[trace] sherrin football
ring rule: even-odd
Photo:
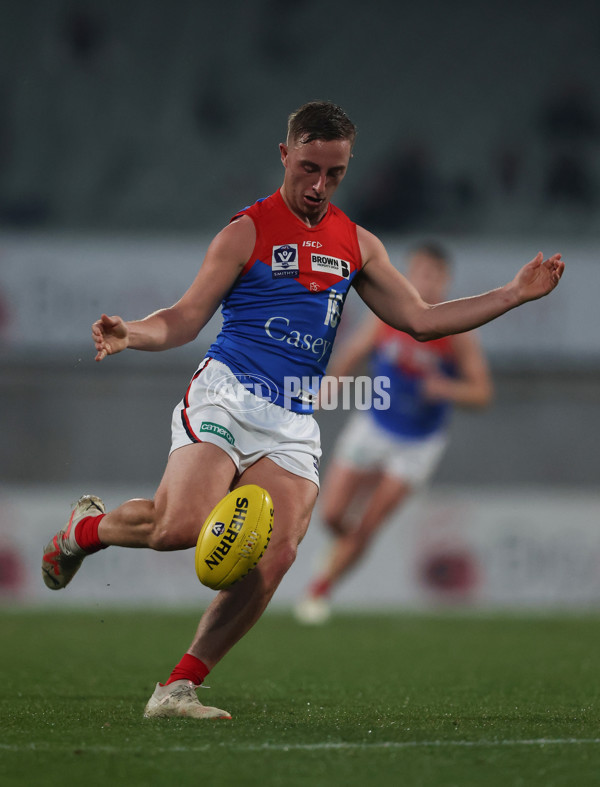
[[[225,589],[243,577],[256,566],[267,547],[270,540],[273,523],[273,502],[267,491],[258,485],[250,484],[236,488],[222,499],[211,512],[202,527],[197,542],[195,557],[195,566],[197,575],[201,583],[215,590]]]

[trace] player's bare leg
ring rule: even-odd
[[[230,588],[219,592],[202,617],[192,644],[172,673],[166,685],[158,684],[145,709],[145,716],[149,718],[164,716],[190,716],[198,718],[230,718],[229,714],[216,708],[208,708],[199,702],[195,690],[208,673],[259,619],[284,575],[294,560],[297,548],[307,529],[318,490],[314,483],[290,473],[267,459],[261,459],[238,479],[238,485],[256,484],[267,489],[272,497],[275,515],[270,544],[258,565],[250,574]]]
[[[42,574],[45,584],[52,590],[62,589],[69,584],[86,556],[110,545],[167,550],[182,549],[194,546],[204,519],[220,499],[228,492],[236,471],[234,463],[223,450],[208,442],[181,447],[172,453],[154,500],[133,499],[106,514],[102,500],[94,495],[84,495],[77,503],[66,526],[49,541],[45,548],[42,563]]]
[[[184,549],[195,546],[202,525],[211,510],[228,492],[236,472],[235,465],[229,456],[217,446],[210,443],[199,443],[178,448],[171,454],[161,482],[153,500],[137,499],[129,500],[107,514],[100,523],[98,533],[103,544],[139,548],[146,547],[161,551]]]
[[[359,469],[335,460],[328,470],[320,500],[320,512],[326,526],[337,539],[349,532],[357,525],[357,512],[360,508],[360,503],[369,497],[374,484],[378,478],[378,474],[372,471]],[[306,593],[295,606],[295,615],[300,622],[308,624],[322,624],[328,620],[331,613],[329,601],[330,583],[324,576],[321,568],[309,586]]]
[[[410,496],[412,489],[406,482],[380,473],[377,478],[370,476],[371,488],[364,507],[357,521],[352,527],[348,521],[350,512],[346,512],[344,525],[340,533],[335,537],[325,566],[310,585],[307,595],[300,601],[295,610],[296,616],[300,622],[308,624],[321,624],[326,622],[331,614],[329,598],[334,587],[340,580],[366,553],[370,545],[390,514]],[[341,507],[347,503],[337,500],[335,494],[323,510],[325,521],[330,524],[329,516],[337,516],[336,505]],[[339,485],[329,489],[334,493],[340,489]],[[350,495],[343,500],[354,500]],[[354,480],[360,481],[360,476]]]
[[[252,483],[266,488],[272,497],[275,514],[273,530],[269,547],[257,567],[245,578],[231,588],[219,592],[202,617],[193,641],[188,651],[174,669],[165,685],[158,684],[145,709],[146,718],[166,717],[231,718],[227,711],[205,706],[198,701],[196,690],[211,669],[254,624],[263,612],[283,576],[294,560],[298,544],[306,532],[318,490],[314,483],[285,471],[270,460],[263,458],[237,479],[237,486]],[[173,494],[180,498],[181,492],[176,481],[167,485],[166,496]],[[229,489],[219,491],[217,498],[203,514],[203,520]],[[175,499],[174,503],[178,515],[182,514]],[[165,510],[169,510],[169,502],[167,498]]]
[[[323,520],[330,531],[337,535],[342,535],[349,530],[355,518],[353,514],[360,496],[372,486],[377,477],[373,472],[361,470],[334,462],[329,468],[321,494],[320,501],[320,509]]]
[[[318,491],[317,486],[312,482],[289,472],[267,459],[261,459],[240,477],[238,485],[253,483],[266,488],[272,497],[275,516],[270,544],[258,565],[247,577],[227,590],[220,591],[202,617],[195,637],[188,651],[211,669],[230,649],[259,619],[283,577],[294,561],[298,545],[306,533]]]
[[[382,475],[371,495],[356,528],[335,539],[329,558],[327,566],[322,574],[324,579],[329,582],[330,587],[337,583],[365,554],[373,541],[374,537],[380,530],[389,515],[410,496],[412,489],[405,481],[386,475]]]

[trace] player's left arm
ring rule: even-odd
[[[451,377],[440,373],[433,373],[425,378],[423,386],[423,394],[431,401],[449,401],[458,406],[474,408],[481,408],[490,404],[493,396],[493,384],[488,364],[478,339],[474,331],[453,336],[452,341],[455,356],[456,376]]]
[[[559,283],[565,266],[559,253],[544,260],[541,252],[521,269],[511,281],[501,287],[482,294],[436,304],[427,304],[412,285],[391,263],[384,246],[378,238],[363,228],[357,227],[358,238],[363,262],[361,270],[354,280],[354,286],[360,296],[378,317],[393,327],[408,333],[419,341],[423,341],[472,330],[492,320],[518,306],[549,294]]]

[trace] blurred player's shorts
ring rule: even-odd
[[[337,463],[357,470],[372,471],[384,471],[388,475],[405,480],[413,486],[420,486],[428,481],[437,467],[446,447],[448,440],[446,432],[436,433],[421,439],[405,439],[380,427],[367,411],[358,411],[351,416],[336,444],[334,458]]]

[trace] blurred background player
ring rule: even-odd
[[[324,623],[330,616],[330,596],[337,583],[364,557],[374,538],[391,514],[404,504],[414,491],[431,479],[446,446],[448,419],[453,406],[476,408],[487,406],[492,398],[492,384],[487,363],[475,334],[471,332],[420,343],[407,334],[393,329],[370,314],[347,342],[329,372],[338,378],[356,373],[370,355],[372,377],[389,378],[389,406],[377,410],[375,397],[369,410],[356,410],[339,437],[321,494],[322,518],[335,538],[326,564],[310,585],[306,596],[296,607],[297,619],[306,624]],[[445,249],[437,243],[426,243],[415,248],[409,255],[407,277],[425,301],[433,304],[447,298],[451,275],[451,261]]]

